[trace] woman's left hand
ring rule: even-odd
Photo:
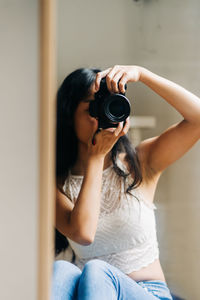
[[[103,77],[106,77],[106,81],[108,89],[111,93],[125,93],[125,84],[129,82],[136,82],[140,80],[141,70],[142,72],[142,67],[136,66],[126,66],[116,65],[113,67],[97,73],[95,82],[95,86],[96,92],[98,91],[100,86],[100,82]]]

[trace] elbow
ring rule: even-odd
[[[80,244],[81,245],[87,246],[93,243],[94,241],[95,236],[96,232],[96,228],[91,228],[91,224],[82,224],[81,222],[80,226],[77,221],[76,224],[77,225],[72,224],[68,224],[67,228],[68,228],[67,233],[66,231],[66,236],[73,241]]]
[[[79,231],[80,232],[78,232],[75,234],[76,238],[76,242],[84,246],[88,246],[94,242],[94,235],[91,233]]]
[[[88,246],[92,244],[94,240],[95,239],[89,239],[91,238],[87,239],[89,238],[86,239],[82,239],[82,243],[80,243],[84,246]]]

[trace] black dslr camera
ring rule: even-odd
[[[99,122],[99,128],[106,129],[106,128],[117,127],[119,122],[125,121],[126,119],[130,114],[130,103],[123,93],[117,93],[111,94],[108,89],[107,87],[106,80],[107,79],[103,78],[100,83],[100,87],[97,93],[95,93],[95,100],[91,101],[89,107],[89,114],[93,117],[97,118]],[[127,87],[127,85],[125,85],[125,90]]]

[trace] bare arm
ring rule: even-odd
[[[89,240],[89,244],[92,242],[95,235],[99,213],[100,207],[100,202],[102,179],[102,174],[104,162],[104,157],[96,158],[94,157],[88,161],[87,167],[80,192],[73,210],[72,211],[70,217],[70,223],[75,227],[79,228],[80,234],[82,236]]]
[[[192,124],[197,124],[197,126],[200,126],[200,101],[199,97],[198,97],[181,86],[175,83],[148,70],[144,68],[141,68],[140,75],[140,81],[144,83],[144,84],[148,86],[158,94],[179,112],[187,122],[189,122]]]
[[[135,82],[140,81],[149,87],[159,95],[179,112],[184,118],[180,123],[175,124],[170,127],[160,135],[146,140],[139,144],[137,148],[138,154],[142,159],[143,163],[146,165],[146,169],[150,170],[151,175],[154,176],[158,175],[167,167],[178,159],[192,147],[200,138],[200,99],[189,91],[177,84],[160,76],[159,76],[148,70],[142,67],[136,66],[118,66],[118,65],[98,73],[96,81],[96,88],[99,88],[99,85],[101,78],[106,76],[106,82],[111,92],[125,92],[124,85],[128,82]]]
[[[158,94],[172,106],[185,118],[180,122],[171,126],[160,135],[143,141],[138,147],[139,151],[143,151],[146,158],[146,163],[154,174],[158,174],[171,164],[177,160],[187,152],[200,138],[200,99],[192,93],[175,83],[153,73],[146,69],[142,68],[140,78],[141,81],[148,86]]]
[[[103,130],[95,136],[96,142],[95,147],[89,140],[88,147],[88,158],[81,188],[77,199],[75,205],[72,204],[69,199],[59,192],[57,192],[56,205],[56,227],[62,234],[79,243],[84,245],[88,245],[93,242],[96,231],[100,208],[101,189],[103,168],[105,155],[110,151],[120,136],[126,134],[129,126],[128,119],[124,127],[121,122],[114,132],[110,132],[106,130]]]
[[[91,243],[95,234],[95,229],[97,225],[98,216],[100,207],[100,196],[102,177],[102,173],[104,161],[103,157],[98,159],[93,158],[89,160],[87,166],[81,189],[77,199],[75,205],[66,197],[57,190],[56,201],[56,226],[59,231],[64,235],[77,242],[84,245],[87,245]]]

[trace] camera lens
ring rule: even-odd
[[[112,114],[114,117],[119,118],[123,116],[124,114],[124,103],[120,102],[122,101],[116,100],[114,101],[112,101],[109,106],[109,110],[110,114]]]
[[[104,104],[103,106],[104,112],[106,116],[110,121],[115,122],[120,122],[125,120],[130,114],[130,104],[128,99],[124,96],[120,94],[113,94],[115,95],[111,95],[104,100]]]

